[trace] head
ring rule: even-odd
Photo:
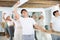
[[[21,12],[21,13],[23,17],[28,16],[28,13],[26,9],[22,9]]]
[[[42,15],[38,18],[40,19],[44,19],[43,15]]]
[[[20,18],[19,17],[17,14],[15,17],[16,20]]]
[[[9,15],[8,17],[7,15],[6,20],[11,20]]]
[[[60,15],[58,10],[57,10],[53,12],[54,17],[55,16],[59,16]]]

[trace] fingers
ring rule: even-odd
[[[16,8],[20,3],[20,1],[16,1],[18,2],[12,7]]]
[[[20,4],[20,1],[17,1],[17,4]]]

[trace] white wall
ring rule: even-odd
[[[43,8],[45,9],[41,8],[19,8],[17,9],[19,14],[22,15],[20,14],[21,10],[21,9],[25,9],[29,12],[36,12],[45,11],[44,14],[45,20],[45,24],[48,25],[50,24],[51,14],[51,10],[50,12],[51,8],[52,7],[48,8]],[[14,8],[10,7],[0,7],[0,11],[5,12],[9,15],[11,15]],[[31,13],[28,14],[31,15]]]

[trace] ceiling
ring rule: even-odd
[[[45,0],[47,1],[39,0],[29,0],[29,1],[20,7],[25,8],[23,7],[28,8],[40,8],[44,7],[42,8],[50,7],[57,4],[60,4],[60,1],[54,0],[56,1],[50,1],[52,0],[49,1]]]
[[[0,0],[0,7],[11,7],[19,0]]]
[[[19,7],[24,8],[39,8],[43,7],[44,8],[52,6],[58,4],[60,4],[60,1],[58,0],[48,0],[50,1],[46,0],[29,0],[29,1],[21,6]],[[0,0],[0,7],[11,7],[19,0]]]

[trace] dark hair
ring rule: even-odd
[[[26,12],[28,11],[26,9],[22,9],[21,11],[21,15],[23,11],[27,11]]]
[[[57,10],[53,12],[54,17],[55,15],[55,13],[60,11]]]
[[[41,19],[41,17],[38,18]]]
[[[31,14],[34,15],[36,13],[34,12]]]
[[[6,19],[7,21],[10,16],[7,16]]]

